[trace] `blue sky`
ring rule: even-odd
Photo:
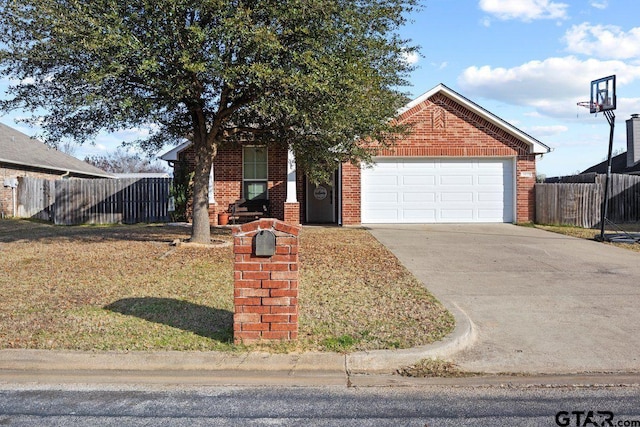
[[[421,47],[420,56],[413,59],[417,68],[410,78],[412,86],[405,90],[413,97],[417,97],[441,82],[551,147],[553,151],[538,161],[538,173],[550,176],[573,174],[603,160],[607,152],[609,127],[603,114],[591,115],[587,109],[576,107],[576,102],[589,100],[590,80],[617,74],[617,92],[616,129],[614,150],[626,150],[625,120],[633,113],[640,113],[640,5],[637,0],[592,0],[570,1],[534,0],[422,0],[423,7],[411,15],[411,21],[400,33]],[[142,131],[132,130],[99,136],[95,144],[78,147],[75,154],[79,158],[114,151],[120,141],[136,139]],[[20,113],[0,117],[1,122],[30,134],[35,131],[13,121]],[[0,82],[0,91],[4,92],[7,82]]]

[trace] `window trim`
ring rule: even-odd
[[[249,200],[246,193],[246,183],[253,182],[266,184],[266,197],[264,200],[269,200],[269,151],[267,146],[263,145],[242,145],[242,185],[241,192],[242,196],[245,200]],[[266,175],[265,179],[249,179],[245,178],[245,149],[248,148],[262,148],[266,150]],[[262,200],[264,199],[252,199],[255,200]]]

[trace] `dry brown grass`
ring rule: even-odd
[[[596,236],[600,236],[600,229],[587,229],[579,227],[570,226],[542,225],[534,225],[538,228],[574,237],[591,240],[596,240]],[[640,224],[625,224],[618,226],[620,228],[608,227],[605,230],[605,234],[616,234],[620,233],[620,229],[625,231],[625,232],[637,234],[640,230]],[[606,244],[615,246],[629,250],[640,252],[640,244],[619,243],[609,242],[603,242]]]
[[[231,247],[211,248],[170,247],[171,240],[188,238],[189,228],[157,225],[60,227],[28,221],[4,220],[0,222],[0,334],[0,348],[78,349],[83,350],[245,350],[232,344],[232,325],[233,295]],[[319,349],[345,351],[357,349],[400,348],[429,343],[442,337],[452,329],[454,319],[430,295],[419,282],[399,264],[395,257],[363,229],[305,228],[301,236],[300,337],[298,343],[270,347],[278,351]],[[231,240],[229,230],[213,229],[214,239]]]

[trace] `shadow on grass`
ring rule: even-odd
[[[197,335],[225,343],[233,343],[233,312],[226,310],[213,308],[180,300],[165,298],[143,297],[141,298],[128,298],[119,300],[104,307],[110,311],[140,318],[148,321],[166,325],[193,333]]]
[[[42,221],[26,219],[2,219],[0,223],[0,243],[8,243],[22,241],[49,243],[63,243],[72,242],[85,243],[111,241],[162,242],[170,243],[177,238],[185,240],[189,238],[191,234],[190,225],[154,224],[138,224],[124,225],[120,224],[102,225],[83,225],[67,226],[55,225]],[[211,227],[211,239],[228,239],[231,235],[231,230],[225,228]]]

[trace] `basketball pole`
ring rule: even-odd
[[[609,185],[611,174],[612,151],[615,123],[615,115],[612,110],[605,110],[604,114],[610,126],[610,131],[607,164],[607,171],[605,181],[604,196],[601,211],[601,220],[600,241],[605,241],[605,221],[607,217],[609,198]]]

